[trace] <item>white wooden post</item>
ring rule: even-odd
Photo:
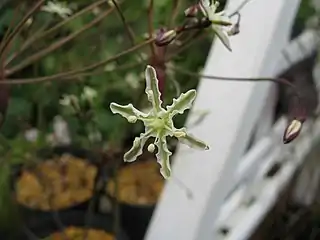
[[[200,126],[195,127],[191,130],[196,136],[206,141],[211,147],[210,151],[190,151],[189,155],[179,154],[185,150],[183,146],[180,147],[176,156],[173,171],[174,176],[188,186],[194,194],[193,199],[188,199],[184,190],[173,179],[169,180],[155,212],[146,239],[150,240],[203,240],[216,239],[214,225],[220,208],[227,193],[233,184],[233,176],[239,160],[244,153],[253,127],[258,119],[271,86],[269,83],[244,83],[217,81],[202,79],[198,91],[198,96],[195,103],[195,109],[210,109],[211,112]],[[251,2],[242,10],[241,33],[231,39],[233,52],[229,54],[219,41],[214,43],[210,52],[204,72],[207,75],[215,75],[241,77],[273,76],[275,72],[277,61],[280,57],[281,51],[288,42],[288,35],[300,0],[257,0]],[[232,9],[240,4],[242,0],[233,0],[228,2],[228,8]]]

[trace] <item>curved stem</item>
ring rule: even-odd
[[[24,25],[31,16],[44,4],[45,0],[39,0],[28,12],[23,18],[17,25],[14,29],[11,34],[9,34],[2,46],[2,47],[0,50],[0,59],[4,58],[3,57],[4,52],[5,52],[9,45],[17,34],[20,32]]]
[[[66,37],[59,40],[51,44],[51,45],[44,49],[30,56],[23,61],[19,64],[7,70],[6,75],[7,76],[9,76],[13,74],[31,64],[50,53],[55,50],[59,48],[79,35],[101,21],[113,11],[113,7],[104,13],[97,17],[89,23],[87,24],[77,31],[71,34]]]
[[[125,17],[124,17],[123,13],[120,8],[120,7],[117,2],[116,0],[111,0],[114,5],[121,20],[123,24],[123,26],[124,26],[128,36],[132,46],[133,45],[135,44],[135,35],[134,33],[127,22]]]
[[[176,19],[179,12],[180,0],[174,0],[173,2],[173,6],[171,16],[169,20],[168,27],[171,28],[171,25],[172,27],[175,20]]]
[[[154,2],[153,0],[149,0],[148,15],[148,30],[149,38],[152,38],[153,36],[154,31],[153,27],[154,15]],[[152,43],[150,43],[151,56],[153,59],[156,55],[156,48],[154,44]]]
[[[203,30],[198,30],[186,40],[183,43],[178,49],[171,54],[167,56],[166,57],[166,62],[169,61],[175,57],[182,52],[186,50],[195,42],[199,40],[200,40],[206,36],[206,32],[203,32]]]
[[[285,86],[289,87],[293,90],[295,94],[298,99],[302,99],[299,92],[295,85],[283,78],[251,78],[233,77],[213,76],[204,75],[196,73],[177,67],[170,66],[172,69],[180,73],[190,76],[200,78],[204,78],[214,80],[234,81],[247,82],[255,82],[259,81],[272,82],[285,85]]]
[[[233,17],[234,15],[238,14],[240,10],[244,7],[246,7],[244,6],[250,2],[248,1],[252,1],[250,0],[243,0],[243,1],[229,16],[229,17]]]
[[[60,22],[48,30],[41,33],[40,32],[36,33],[31,37],[25,41],[19,49],[15,52],[10,57],[6,62],[6,66],[7,65],[23,52],[36,41],[47,36],[57,30],[64,25],[68,23],[78,17],[92,10],[103,3],[107,1],[105,0],[101,0],[92,4],[81,10],[69,17]]]
[[[109,63],[115,61],[121,57],[138,50],[143,47],[147,45],[151,42],[155,40],[154,39],[150,39],[148,40],[143,42],[137,45],[111,57],[107,59],[87,66],[80,69],[67,71],[68,72],[64,72],[48,76],[35,78],[27,79],[16,79],[0,81],[0,85],[3,84],[27,84],[44,82],[51,81],[59,79],[66,79],[74,77],[78,75],[79,74],[84,73],[88,71],[91,71],[100,67],[104,66]]]

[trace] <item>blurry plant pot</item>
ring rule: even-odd
[[[27,218],[30,224],[41,216],[52,215],[53,211],[60,213],[72,210],[84,210],[88,209],[91,200],[96,201],[95,193],[95,187],[99,176],[96,158],[89,151],[69,146],[64,146],[51,149],[43,149],[39,151],[39,159],[43,160],[30,168],[26,169],[20,166],[16,169],[12,181],[12,185],[19,209],[23,218]],[[41,177],[33,172],[34,168],[38,170],[37,173],[41,172]]]
[[[114,177],[107,182],[106,192],[111,199],[115,200],[114,188],[115,184],[114,179],[118,179],[118,196],[117,201],[120,207],[121,219],[122,225],[126,231],[131,240],[142,240],[144,236],[161,192],[164,185],[164,180],[159,171],[159,166],[155,159],[143,161],[138,161],[126,164],[120,168],[117,174],[117,178]]]
[[[115,238],[113,228],[113,218],[109,215],[104,215],[95,213],[90,216],[90,222],[86,223],[86,211],[69,211],[67,212],[60,213],[59,218],[59,222],[64,227],[64,231],[61,229],[54,218],[51,216],[47,215],[40,218],[32,225],[28,227],[29,234],[25,232],[19,236],[18,240],[35,239],[33,238],[28,238],[32,233],[36,236],[41,239],[61,240],[66,239],[63,237],[67,236],[67,240],[71,240],[84,239],[85,229],[89,229],[86,240],[128,240],[126,235],[121,228],[119,232]],[[61,234],[62,230],[65,234]]]

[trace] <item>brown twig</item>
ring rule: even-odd
[[[275,83],[282,84],[291,88],[295,94],[297,98],[301,100],[301,97],[299,92],[295,85],[293,84],[289,81],[283,78],[253,78],[233,77],[213,76],[204,75],[196,73],[183,69],[179,67],[171,66],[171,68],[180,73],[190,76],[200,78],[204,78],[214,80],[234,81],[245,82],[258,82],[256,81],[265,82],[271,82]]]
[[[171,55],[166,56],[166,61],[169,61],[180,54],[182,52],[186,50],[193,44],[197,41],[201,40],[202,39],[206,36],[206,32],[205,32],[202,30],[197,30],[196,32],[183,42],[183,43],[177,50],[170,54]]]
[[[13,74],[40,59],[50,53],[59,48],[79,35],[101,21],[113,11],[113,8],[110,8],[104,13],[97,17],[89,23],[83,26],[82,28],[66,37],[59,40],[51,44],[51,45],[44,49],[30,56],[23,61],[19,64],[7,70],[6,75],[7,76],[9,76]]]
[[[45,37],[49,35],[60,28],[61,27],[66,24],[78,17],[92,10],[103,3],[107,1],[105,0],[100,0],[90,5],[74,14],[60,22],[46,31],[45,31],[41,33],[39,31],[33,35],[23,43],[21,47],[15,52],[10,57],[6,62],[6,66],[7,65],[23,52],[31,45],[38,40]]]
[[[16,9],[15,7],[14,13],[14,17],[11,20],[9,24],[9,26],[2,39],[0,43],[0,64],[2,65],[4,64],[2,64],[5,57],[6,53],[1,54],[2,50],[3,48],[4,50],[4,45],[8,40],[9,34],[10,36],[10,31],[11,31],[16,21],[19,14],[18,15],[19,5]]]
[[[179,13],[180,0],[174,0],[173,2],[173,6],[171,15],[169,19],[168,27],[171,28],[173,26],[174,22],[176,19]]]
[[[15,79],[0,81],[0,84],[27,84],[44,82],[51,81],[59,79],[69,79],[73,77],[75,77],[79,74],[85,73],[85,72],[94,70],[118,59],[128,54],[136,51],[154,41],[154,39],[150,39],[146,41],[145,41],[115,55],[107,59],[87,66],[80,69],[68,71],[52,75],[43,77],[32,78],[28,79]]]
[[[9,34],[6,40],[3,44],[2,48],[0,50],[0,59],[2,59],[4,53],[9,46],[9,45],[16,35],[19,34],[24,25],[31,16],[44,4],[45,0],[39,0],[27,13],[23,18],[17,25],[13,30],[11,34]]]
[[[135,35],[134,33],[127,22],[126,19],[123,14],[116,0],[112,0],[112,2],[114,5],[121,20],[126,31],[128,36],[132,46],[133,45],[135,44]]]
[[[154,2],[153,0],[149,0],[148,13],[148,30],[149,38],[151,39],[153,37],[154,31],[153,27],[154,15]],[[150,45],[151,57],[155,57],[156,53],[156,48],[154,44],[155,43],[150,43]]]

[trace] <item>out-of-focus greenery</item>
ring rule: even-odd
[[[310,17],[315,15],[316,13],[316,11],[312,4],[311,0],[302,0],[300,4],[300,7],[297,13],[294,25],[292,32],[292,38],[293,38],[300,34],[303,30],[307,21],[311,18]]]
[[[113,139],[120,143],[136,133],[126,130],[140,131],[141,125],[131,125],[121,118],[112,114],[109,108],[111,102],[115,101],[121,104],[130,102],[137,103],[140,108],[147,107],[144,96],[140,100],[140,95],[144,94],[144,77],[143,73],[150,55],[150,48],[147,46],[143,49],[102,67],[106,71],[94,75],[65,80],[23,85],[15,85],[11,86],[10,101],[5,121],[1,129],[1,135],[4,141],[0,145],[5,148],[0,149],[1,156],[0,161],[4,163],[0,170],[0,219],[6,219],[11,215],[10,200],[10,166],[15,163],[24,163],[35,158],[35,151],[46,144],[45,140],[46,134],[51,133],[53,120],[56,115],[62,115],[69,124],[73,141],[88,149],[88,131],[83,131],[87,126],[78,116],[69,113],[59,102],[64,95],[75,95],[79,98],[85,86],[89,86],[98,92],[92,107],[93,112],[92,123],[101,134],[103,143]],[[78,69],[89,64],[109,58],[132,46],[126,30],[115,10],[97,24],[80,34],[75,38],[52,52],[14,74],[12,78],[32,78],[51,75],[68,70]],[[99,15],[104,14],[111,6],[106,2],[88,13],[72,20],[45,38],[35,42],[9,64],[9,68],[25,61],[28,57],[70,34],[75,33]],[[148,0],[141,1],[118,1],[121,9],[135,36],[135,44],[144,41],[148,28]],[[64,20],[58,15],[41,11],[29,20],[11,46],[9,56],[20,49],[29,38],[35,36],[44,28],[49,29]],[[189,49],[170,61],[167,65],[175,65],[196,72],[203,66],[210,47],[211,37],[207,37],[192,45]],[[169,68],[164,102],[171,102],[172,98],[177,96],[179,91],[183,92],[197,86],[198,80],[178,74]],[[19,11],[15,10],[18,1],[13,1],[5,8],[1,9],[0,18],[0,40],[11,23],[14,17],[15,21],[23,17],[34,1],[21,2]],[[166,25],[171,15],[173,1],[169,0],[154,1],[154,20],[152,24],[155,30]],[[28,143],[24,138],[24,131],[33,127],[39,129],[41,137],[36,143]],[[98,0],[74,0],[67,3],[75,13]],[[180,6],[175,24],[180,25],[186,7],[195,2],[191,0],[182,0]],[[127,64],[135,66],[121,70],[116,68]],[[185,116],[178,118],[178,128],[183,124]],[[145,60],[139,64],[141,57]]]
[[[117,117],[112,115],[108,107],[110,103],[115,100],[120,103],[135,102],[139,99],[144,83],[142,74],[147,62],[138,63],[141,55],[146,59],[149,55],[149,48],[146,47],[136,53],[127,56],[105,66],[104,68],[107,72],[72,80],[58,81],[28,85],[14,86],[11,91],[10,105],[8,109],[6,120],[1,130],[4,136],[12,138],[18,135],[25,129],[31,126],[39,128],[45,132],[51,131],[52,120],[55,115],[64,115],[70,124],[74,139],[77,140],[83,126],[76,117],[64,114],[63,108],[59,104],[62,95],[69,94],[79,95],[83,89],[84,85],[88,85],[98,91],[98,97],[95,108],[95,122],[105,140],[113,136],[119,137],[119,131],[127,124]],[[91,63],[108,58],[132,46],[125,29],[115,9],[113,12],[99,23],[81,34],[71,41],[40,60],[15,74],[14,78],[45,76],[72,69],[76,69]],[[22,61],[33,53],[48,46],[57,40],[69,34],[76,32],[98,15],[111,8],[106,2],[89,13],[75,19],[65,25],[45,39],[35,43],[23,54],[12,62],[12,66]],[[147,9],[149,0],[142,1],[125,1],[119,4],[128,23],[135,34],[135,43],[143,41],[148,29],[148,22]],[[195,72],[203,65],[210,46],[210,37],[195,44],[168,64],[175,64]],[[13,46],[13,50],[17,50],[26,40],[44,26],[49,27],[62,20],[58,15],[40,11],[32,20],[32,24],[25,27],[24,31],[18,36]],[[197,79],[180,75],[168,70],[168,77],[166,88],[165,101],[169,101],[177,94],[171,79],[175,79],[183,92],[197,85]],[[173,1],[165,0],[161,1],[154,1],[154,17],[153,28],[157,29],[166,25],[171,14]],[[0,30],[4,30],[9,24],[13,15],[18,16],[12,7],[6,10],[0,21]],[[75,12],[95,1],[84,1],[74,0],[68,2],[71,9]],[[179,14],[176,21],[177,25],[182,23],[184,9],[194,2],[190,0],[186,1],[180,1]],[[137,63],[136,66],[122,70],[116,70],[118,66]],[[27,11],[24,9],[19,15],[23,15]],[[145,106],[145,102],[140,102],[141,106]],[[180,123],[184,123],[182,117]]]
[[[126,136],[126,130],[134,126],[110,112],[109,106],[111,102],[115,101],[120,104],[125,104],[129,102],[138,103],[140,109],[146,106],[146,102],[140,101],[140,96],[144,87],[144,78],[143,74],[147,61],[139,63],[140,58],[148,59],[150,55],[150,49],[146,47],[135,53],[128,55],[103,67],[105,71],[91,76],[84,76],[79,78],[26,85],[14,85],[11,89],[10,103],[1,133],[11,147],[12,153],[8,155],[2,153],[0,161],[10,158],[11,162],[19,162],[24,160],[24,154],[33,148],[23,140],[23,132],[30,127],[37,127],[43,136],[37,148],[45,144],[45,134],[52,132],[52,123],[55,116],[60,115],[64,116],[70,126],[73,140],[86,145],[87,132],[83,131],[84,125],[76,116],[68,114],[59,102],[63,95],[73,94],[79,97],[85,86],[89,86],[97,90],[97,97],[93,107],[94,111],[93,122],[101,134],[103,143],[109,139],[116,139],[121,142]],[[56,50],[15,74],[13,78],[31,78],[51,75],[67,70],[77,69],[94,62],[103,60],[131,47],[132,44],[116,10],[97,24]],[[107,2],[86,14],[76,18],[63,26],[46,38],[36,42],[14,60],[9,66],[13,66],[25,60],[34,53],[50,45],[69,34],[75,33],[99,15],[111,8]],[[148,0],[134,1],[124,0],[119,3],[126,20],[135,34],[135,43],[143,41],[148,30]],[[168,66],[175,65],[197,73],[203,66],[211,44],[211,38],[207,37],[200,41],[195,43],[177,57],[168,62]],[[63,20],[59,15],[41,11],[29,20],[23,30],[16,38],[9,54],[20,49],[27,39],[35,35],[40,30],[44,28],[48,29]],[[197,79],[176,73],[173,69],[168,69],[165,96],[166,103],[178,95],[177,90],[183,92],[196,87],[198,83]],[[25,1],[20,10],[15,12],[15,8],[20,1],[16,0],[6,7],[1,9],[0,16],[0,40],[13,19],[20,19],[24,16],[33,1]],[[155,0],[153,28],[157,29],[167,25],[169,19],[172,15],[173,0]],[[307,0],[303,0],[297,19],[297,24],[302,26],[305,21],[313,11]],[[68,0],[69,7],[75,12],[98,0]],[[175,24],[180,25],[183,19],[184,10],[196,1],[192,0],[181,0],[177,18]],[[0,167],[0,189],[9,189],[7,183],[9,176],[8,167]],[[0,207],[6,205],[8,197],[0,193]],[[181,127],[186,116],[178,116],[177,127]],[[127,64],[136,66],[120,70],[116,68]],[[139,127],[135,131],[140,131]]]

